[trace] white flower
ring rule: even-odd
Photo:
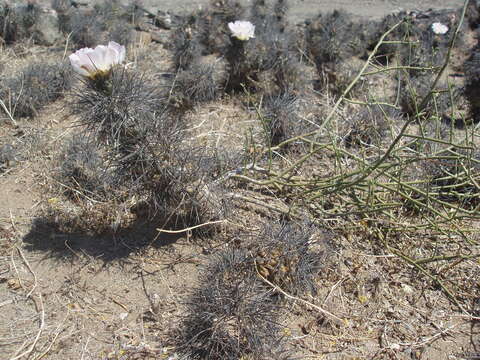
[[[442,35],[447,33],[449,29],[448,26],[445,25],[439,22],[436,22],[431,25],[432,32],[433,31],[435,34]]]
[[[70,55],[69,58],[71,64],[74,70],[79,74],[86,77],[94,77],[97,75],[107,74],[113,66],[122,63],[125,59],[125,46],[122,46],[115,42],[111,41],[107,45],[109,46],[99,45],[94,49],[90,48],[83,48]]]
[[[251,39],[249,38],[254,38],[254,35],[255,27],[251,22],[247,21],[234,21],[236,22],[232,22],[228,23],[228,26],[231,31],[233,36],[242,41],[245,41]]]

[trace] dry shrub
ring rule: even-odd
[[[279,341],[278,311],[270,299],[270,295],[252,272],[248,255],[241,251],[232,250],[221,255],[214,259],[203,271],[199,280],[200,284],[187,301],[188,309],[175,340],[181,353],[188,355],[195,359],[227,359],[236,360],[241,358],[270,359],[285,355]]]
[[[72,84],[71,72],[65,64],[61,63],[56,63],[34,62],[21,69],[17,75],[7,78],[0,84],[0,97],[7,105],[12,116],[25,117],[34,117],[43,107],[56,100],[62,97]]]

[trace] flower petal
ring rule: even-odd
[[[119,55],[117,50],[113,48],[108,47],[106,50],[105,54],[105,58],[106,62],[109,66],[108,67],[110,68],[117,64],[118,64],[118,59]]]
[[[432,31],[436,34],[438,35],[442,35],[447,33],[449,29],[448,26],[443,24],[439,22],[436,22],[431,25],[431,27]]]
[[[228,22],[228,26],[232,33],[235,33],[237,29],[236,23],[230,22],[229,24]]]
[[[228,26],[231,31],[233,36],[240,40],[244,41],[254,37],[255,26],[250,22],[248,21],[238,21],[238,20],[232,23],[228,23]]]
[[[89,76],[90,72],[83,66],[82,67],[82,63],[78,55],[74,54],[71,54],[69,57],[70,62],[72,67],[74,71],[83,76]]]
[[[126,51],[125,46],[119,44],[113,41],[110,41],[108,45],[108,48],[113,49],[117,52],[117,55],[114,63],[117,64],[118,64],[122,63],[125,59]]]
[[[69,57],[72,65],[75,71],[84,76],[88,76],[97,71],[89,56],[94,50],[90,48],[84,48],[77,51]]]
[[[95,76],[99,73],[108,73],[113,66],[124,61],[125,57],[125,47],[115,42],[111,41],[108,46],[102,45],[98,45],[95,49],[87,48],[83,48],[70,55],[69,58],[74,71],[75,71],[83,76],[90,77]]]
[[[87,55],[97,71],[103,71],[101,72],[107,71],[110,69],[111,65],[108,61],[107,56],[107,47],[103,45],[99,45],[94,49],[95,50]]]

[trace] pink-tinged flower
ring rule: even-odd
[[[114,65],[121,64],[125,59],[125,46],[122,46],[115,42],[109,41],[108,46],[98,45],[95,49],[89,48],[83,48],[70,55],[69,59],[74,71],[83,76],[91,78],[108,74]]]
[[[228,23],[228,26],[232,33],[232,36],[236,37],[238,40],[245,41],[251,39],[249,38],[254,38],[254,35],[255,27],[251,22],[247,21],[234,21],[236,22],[232,22]]]
[[[449,29],[448,26],[445,25],[439,22],[436,22],[431,25],[431,27],[432,31],[436,34],[438,35],[442,35],[447,33]]]

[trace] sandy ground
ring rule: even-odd
[[[290,14],[293,21],[298,22],[315,15],[320,12],[327,12],[336,9],[344,9],[351,13],[363,18],[379,18],[389,13],[404,10],[418,10],[458,8],[463,4],[463,0],[424,0],[420,1],[416,0],[337,0],[333,1],[329,0],[292,0],[291,5]],[[187,0],[146,0],[145,3],[159,4],[166,10],[171,10],[175,12],[180,10],[185,11],[191,11],[194,6],[191,1]],[[209,0],[197,0],[195,6],[201,6],[209,3]],[[248,0],[244,3],[251,3]]]
[[[463,4],[463,0],[369,0],[290,0],[290,16],[293,22],[301,22],[304,20],[316,15],[320,12],[325,12],[332,11],[336,9],[343,9],[361,18],[365,18],[378,19],[392,12],[417,10],[440,9],[453,9],[458,8]],[[175,13],[190,12],[197,7],[201,7],[207,5],[212,0],[199,0],[195,1],[185,0],[142,0],[143,4],[148,8],[158,8],[164,11],[171,11]],[[49,6],[51,2],[50,0],[38,0],[39,3]],[[251,0],[240,0],[241,3],[247,4],[251,3]],[[78,1],[81,3],[86,3],[98,1],[98,0],[88,1]]]

